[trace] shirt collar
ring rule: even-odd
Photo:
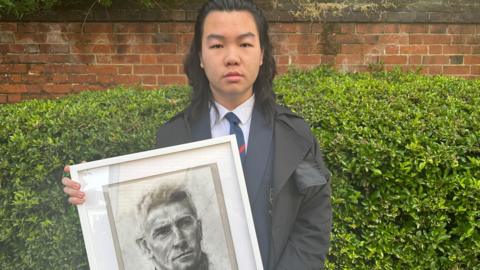
[[[251,97],[231,111],[232,112],[239,118],[242,124],[244,124],[251,118],[253,110],[255,99],[255,95],[252,95]],[[222,120],[226,114],[230,111],[223,106],[217,102],[215,100],[215,106],[217,107],[218,111],[218,116],[213,106],[210,107],[210,116],[211,126],[212,126]]]

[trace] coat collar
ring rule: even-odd
[[[309,151],[311,143],[303,136],[291,125],[290,118],[293,117],[297,118],[299,117],[283,107],[277,106],[276,109],[277,112],[274,130],[274,142],[275,148],[273,168],[272,196],[274,201],[285,183]]]

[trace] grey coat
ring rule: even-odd
[[[304,120],[283,107],[276,105],[274,121],[269,123],[255,106],[253,113],[248,145],[248,152],[244,172],[247,184],[249,180],[257,181],[266,175],[271,176],[271,232],[268,265],[268,270],[293,270],[322,269],[328,251],[330,234],[332,222],[332,213],[330,201],[330,174],[324,163],[322,155],[317,142]],[[209,113],[205,112],[197,121],[191,122],[186,113],[181,113],[159,128],[157,135],[157,147],[164,147],[211,138]],[[271,174],[265,173],[261,166],[268,168],[268,164],[272,164],[273,170]],[[255,206],[254,197],[250,196],[251,205]],[[269,159],[268,153],[273,153],[273,161]]]

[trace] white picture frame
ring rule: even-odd
[[[155,263],[162,263],[158,256],[153,256],[149,249],[142,248],[141,241],[150,227],[146,220],[152,220],[153,211],[145,213],[144,209],[152,209],[154,204],[143,207],[154,198],[157,191],[172,187],[185,190],[196,211],[196,229],[201,232],[201,252],[214,269],[263,269],[241,163],[235,136],[231,135],[212,139],[99,160],[70,166],[71,179],[81,184],[81,189],[85,194],[85,203],[78,206],[78,211],[90,268],[91,270],[110,269],[128,270],[133,269],[155,269]],[[195,248],[187,248],[188,244],[183,243],[186,251],[180,255],[185,261],[192,260]],[[162,243],[167,243],[165,239],[174,234],[164,236],[164,226],[160,232],[151,235],[161,235]],[[168,228],[176,226],[174,221]],[[159,215],[165,215],[162,208]]]

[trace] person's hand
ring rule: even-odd
[[[77,205],[81,204],[85,202],[85,193],[81,191],[80,190],[80,185],[79,183],[74,181],[67,177],[63,177],[61,181],[64,186],[63,192],[69,195],[68,201],[72,204]],[[70,169],[68,165],[64,167],[64,172],[66,173],[70,173]]]

